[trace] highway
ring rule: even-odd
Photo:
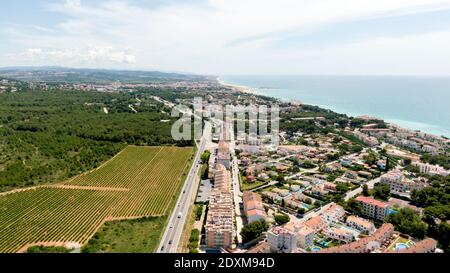
[[[200,164],[201,156],[205,150],[207,144],[211,133],[211,125],[209,122],[205,122],[204,134],[201,140],[191,168],[174,209],[169,220],[157,251],[157,253],[177,253],[181,240],[183,229],[189,217],[189,211],[195,199],[197,192],[199,180],[199,172],[202,165]]]

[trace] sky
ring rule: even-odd
[[[417,75],[450,76],[450,0],[234,0],[8,0],[3,0],[1,5],[0,28],[0,66],[64,66],[69,67],[154,70],[218,75]]]

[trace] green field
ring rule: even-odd
[[[193,152],[193,148],[159,147],[141,147],[129,146],[112,159],[97,169],[60,184],[29,189],[23,191],[0,195],[0,252],[10,252],[25,251],[28,247],[36,245],[51,246],[64,246],[65,243],[74,242],[84,245],[103,224],[108,221],[140,218],[154,216],[163,218],[169,214],[181,187],[183,179],[188,172]]]
[[[158,246],[161,232],[165,225],[167,217],[151,217],[149,218],[109,222],[104,225],[93,237],[82,250],[83,253],[151,253],[155,251]]]

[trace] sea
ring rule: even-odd
[[[305,104],[315,105],[332,110],[336,112],[353,116],[368,115],[381,118],[390,123],[398,124],[403,127],[443,136],[450,137],[450,77],[394,76],[220,76],[220,80],[227,84],[250,88],[258,94],[278,98],[285,101],[299,101]]]

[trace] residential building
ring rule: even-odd
[[[217,163],[222,165],[225,166],[226,170],[230,168],[231,160],[231,155],[229,145],[228,143],[224,141],[220,141],[219,144],[217,159]]]
[[[397,170],[394,170],[382,176],[381,177],[380,183],[384,184],[389,185],[391,191],[395,193],[410,193],[414,190],[420,190],[426,187],[428,185],[427,184],[421,181],[415,181],[405,178],[402,172]]]
[[[304,225],[312,229],[316,233],[318,233],[327,227],[327,226],[326,222],[323,221],[321,217],[317,216],[315,217],[314,217],[305,222]]]
[[[298,246],[301,248],[307,250],[305,249],[312,248],[314,245],[314,240],[315,234],[314,230],[306,226],[303,226],[298,232]]]
[[[243,193],[243,196],[244,212],[247,218],[247,221],[249,224],[260,220],[265,220],[266,216],[266,213],[264,208],[263,205],[262,199],[260,195],[249,191],[247,191]]]
[[[271,252],[278,253],[292,253],[296,250],[297,246],[297,234],[286,229],[279,227],[274,227],[267,232],[267,241],[269,245]]]
[[[374,233],[376,230],[375,225],[371,222],[362,218],[354,216],[349,216],[346,222],[348,226],[357,230],[364,234],[370,235]]]
[[[205,226],[206,234],[206,245],[210,248],[227,248],[231,246],[233,241],[234,208],[233,205],[233,195],[231,191],[231,181],[230,174],[222,164],[218,164],[216,168],[215,177],[215,183],[214,188],[211,193],[207,218]]]
[[[330,225],[332,223],[336,223],[343,219],[345,215],[345,210],[340,206],[334,203],[320,215],[321,219],[328,225]]]
[[[211,194],[209,208],[205,227],[206,231],[206,243],[207,247],[212,248],[227,248],[231,246],[233,241],[233,197],[231,192],[226,192],[218,190],[214,190]]]
[[[360,196],[356,198],[356,200],[362,203],[363,211],[363,215],[375,220],[382,222],[385,219],[389,212],[389,204],[372,198],[370,197]]]
[[[429,238],[424,240],[423,240],[410,247],[409,248],[396,251],[392,251],[394,252],[399,253],[434,253],[437,247],[437,241],[433,239]]]
[[[384,244],[389,241],[394,233],[394,226],[391,224],[383,224],[373,235],[366,237],[351,243],[318,251],[317,253],[369,253],[373,251],[377,250]]]
[[[284,226],[284,228],[298,235],[297,246],[300,248],[305,250],[314,246],[314,240],[316,232],[311,228],[303,224],[297,223],[290,221],[292,222],[290,222]]]
[[[442,167],[438,165],[432,165],[427,163],[417,162],[413,162],[412,165],[415,166],[419,167],[420,172],[423,173],[431,175],[439,175],[446,176],[450,175],[450,171],[445,169]]]
[[[354,240],[354,236],[353,233],[347,230],[340,228],[330,227],[332,228],[328,228],[325,232],[326,236],[335,240],[340,241],[345,243],[349,243],[353,241]]]

